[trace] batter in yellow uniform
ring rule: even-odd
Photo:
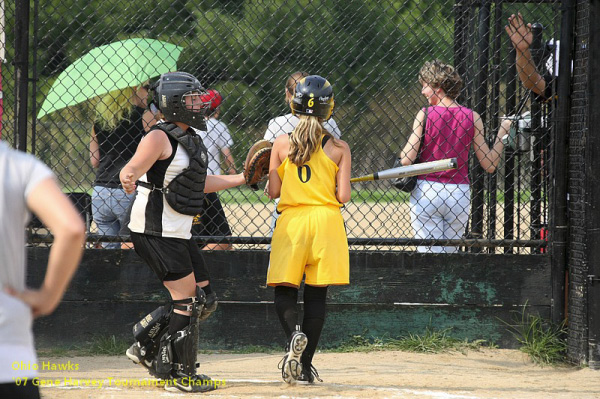
[[[347,239],[343,218],[340,211],[341,204],[336,197],[336,178],[339,168],[325,153],[320,145],[308,162],[301,167],[296,166],[287,157],[277,169],[278,175],[282,181],[280,201],[277,210],[280,214],[273,235],[270,262],[266,283],[271,286],[283,283],[288,283],[298,287],[306,273],[305,283],[311,285],[336,285],[349,283],[349,257]],[[325,145],[331,136],[323,136]]]
[[[315,74],[302,79],[297,83],[294,96],[290,104],[293,114],[299,117],[298,125],[290,135],[279,136],[274,142],[270,163],[268,191],[270,198],[281,198],[277,210],[281,214],[277,221],[272,238],[270,264],[267,276],[267,284],[274,287],[274,301],[277,314],[287,338],[286,354],[280,364],[283,381],[290,383],[296,380],[313,383],[319,376],[312,362],[324,323],[327,291],[329,285],[349,284],[349,253],[344,223],[340,210],[341,205],[350,200],[350,176],[351,154],[346,142],[332,137],[323,127],[323,122],[331,117],[334,104],[332,85],[325,79]],[[305,275],[303,324],[298,324],[298,290]]]

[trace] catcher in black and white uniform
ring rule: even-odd
[[[203,142],[191,127],[206,131],[205,113],[207,105],[200,98],[206,92],[195,76],[182,72],[170,72],[162,75],[152,87],[153,101],[164,116],[164,121],[155,125],[141,141],[134,155],[121,171],[120,178],[123,187],[127,193],[138,192],[132,208],[129,227],[135,250],[153,270],[168,290],[172,301],[150,313],[134,326],[135,343],[127,350],[127,357],[147,368],[153,376],[166,380],[165,387],[169,391],[203,392],[215,389],[209,377],[196,374],[196,365],[199,321],[205,319],[216,309],[217,298],[211,287],[208,272],[198,245],[191,238],[192,218],[202,210],[206,192],[213,192],[241,185],[245,182],[243,174],[217,176],[207,175],[207,153]]]

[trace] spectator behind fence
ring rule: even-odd
[[[40,398],[39,389],[33,380],[37,375],[37,370],[26,365],[38,365],[32,334],[32,318],[52,313],[59,303],[79,263],[85,239],[85,226],[78,212],[58,186],[50,169],[32,156],[9,148],[4,142],[0,142],[0,238],[0,342],[0,398]],[[44,281],[39,289],[26,289],[26,275],[25,228],[31,216],[32,211],[50,230],[54,238],[49,254]]]
[[[517,15],[512,14],[509,18],[505,29],[516,51],[516,60],[517,72],[521,81],[525,87],[533,92],[542,100],[550,99],[552,95],[552,82],[557,71],[558,62],[555,56],[550,57],[549,66],[543,74],[538,70],[533,59],[530,49],[533,39],[531,24],[525,24],[523,20],[522,16],[519,12]],[[555,46],[554,55],[558,54],[557,50],[558,46]]]
[[[298,124],[299,118],[291,113],[276,117],[270,120],[263,139],[274,142],[277,137],[284,134],[290,134]],[[287,79],[285,85],[285,103],[289,109],[291,101],[294,97],[296,85],[300,79],[309,76],[307,72],[298,71],[291,74]],[[323,127],[337,139],[341,138],[341,133],[335,120],[332,118],[323,122]],[[276,211],[279,199],[276,198],[271,221],[270,230],[272,235],[278,215]],[[268,193],[268,182],[263,192]]]
[[[235,175],[236,171],[233,156],[230,149],[233,144],[230,132],[226,124],[218,120],[220,113],[223,98],[217,90],[210,89],[202,98],[202,102],[210,104],[206,118],[207,132],[196,130],[197,134],[201,137],[208,151],[208,173],[214,175],[221,175],[221,153],[223,153],[228,174]],[[221,203],[217,193],[206,193],[205,208],[203,212],[195,217],[192,226],[192,234],[202,236],[217,236],[226,237],[232,234]],[[204,246],[202,250],[232,250],[231,244],[221,243],[209,243]]]
[[[98,234],[103,235],[122,236],[129,235],[128,224],[130,209],[135,194],[126,194],[120,184],[119,175],[121,169],[133,155],[146,129],[146,119],[153,116],[145,111],[148,92],[148,85],[137,86],[111,92],[97,99],[94,105],[96,117],[91,133],[90,150],[90,157],[92,166],[97,169],[92,196],[92,216],[97,228]],[[118,243],[102,243],[103,248],[118,248],[122,246]]]
[[[501,126],[490,150],[485,140],[483,121],[478,113],[457,103],[456,99],[462,87],[462,80],[453,67],[438,60],[425,62],[419,73],[419,81],[422,86],[421,92],[427,99],[429,105],[418,112],[413,124],[413,131],[401,153],[401,165],[411,165],[419,155],[419,163],[457,157],[458,169],[420,176],[410,198],[411,221],[416,239],[460,239],[463,235],[469,218],[470,208],[470,184],[468,174],[469,149],[472,147],[481,166],[488,173],[494,172],[500,160],[504,145],[501,139],[507,132]],[[420,246],[416,249],[420,252],[456,252],[457,248],[448,246]]]
[[[269,175],[269,198],[281,198],[277,208],[281,215],[273,233],[270,263],[267,274],[267,285],[274,287],[274,299],[275,309],[287,339],[286,353],[280,364],[283,380],[287,383],[298,381],[313,383],[319,376],[312,362],[325,320],[326,301],[328,285],[349,285],[349,257],[347,235],[340,209],[350,198],[351,151],[347,143],[332,136],[324,127],[323,122],[331,117],[334,106],[334,93],[330,82],[320,76],[312,75],[298,81],[291,104],[292,112],[301,119],[290,135],[282,135],[275,140],[270,160]],[[298,290],[304,277],[304,309],[302,323],[298,324]]]

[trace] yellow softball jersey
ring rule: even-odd
[[[342,204],[336,199],[336,177],[339,167],[326,155],[321,146],[311,155],[311,159],[304,165],[299,167],[294,164],[287,157],[278,168],[277,171],[282,183],[280,194],[280,200],[277,209],[281,214],[286,208],[304,205],[333,205],[341,208]]]
[[[346,231],[343,218],[339,209],[342,205],[335,196],[338,167],[320,148],[311,157],[310,161],[299,168],[286,158],[277,171],[282,180],[281,199],[277,208],[281,214],[276,223],[272,239],[270,262],[267,278],[267,284],[272,286],[284,283],[300,286],[304,275],[306,284],[319,286],[330,285],[341,285],[349,283],[349,256]]]

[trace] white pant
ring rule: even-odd
[[[414,230],[415,238],[430,239],[460,239],[463,235],[470,215],[470,184],[456,184],[432,182],[418,179],[417,184],[410,197],[411,222]],[[427,246],[417,246],[418,252],[451,253],[459,251],[457,247]]]

